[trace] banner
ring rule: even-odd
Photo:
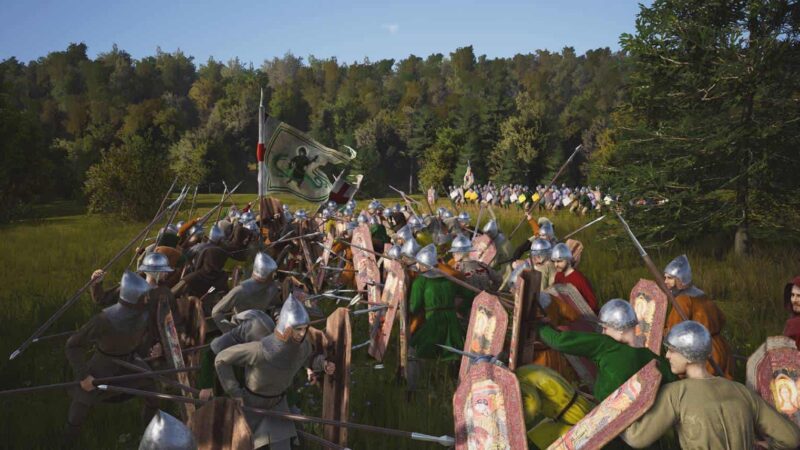
[[[463,188],[466,189],[470,188],[474,183],[474,176],[472,172],[471,166],[469,161],[468,160],[468,165],[466,171],[464,175],[463,184]]]
[[[264,147],[266,168],[268,172],[266,179],[266,194],[277,193],[288,193],[310,202],[319,203],[327,200],[333,186],[329,176],[321,169],[327,165],[338,165],[347,164],[357,155],[354,149],[347,147],[348,153],[343,153],[320,144],[302,132],[269,116],[264,122],[263,130],[266,140]]]
[[[355,194],[358,190],[363,179],[363,175],[358,174],[356,177],[355,185],[348,182],[340,175],[334,182],[330,191],[329,197],[329,201],[333,201],[340,205],[345,204],[352,199]]]

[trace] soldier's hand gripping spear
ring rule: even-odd
[[[687,315],[676,301],[670,289],[665,285],[663,272],[658,269],[630,228],[628,224],[616,208],[614,211],[618,219],[633,242],[637,249],[645,265],[653,276],[655,281],[659,287],[666,295],[673,309],[676,311],[683,321],[689,320]],[[724,376],[724,372],[712,356],[708,356],[708,360],[711,365],[718,376]]]
[[[63,305],[49,318],[28,338],[10,355],[9,360],[13,360],[17,357],[30,346],[34,339],[39,337],[71,306],[77,301],[80,297],[94,282],[94,280],[89,280]],[[105,272],[120,258],[135,245],[138,240],[143,236],[147,234],[151,227],[156,223],[168,212],[177,206],[184,198],[180,197],[162,211],[134,237],[115,255],[100,269]]]

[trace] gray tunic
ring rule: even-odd
[[[284,412],[289,412],[285,396],[286,390],[290,388],[295,375],[304,366],[317,370],[322,370],[324,362],[324,355],[314,355],[312,344],[307,339],[300,343],[290,340],[285,343],[272,334],[259,341],[234,345],[223,350],[216,356],[215,365],[219,381],[227,393],[234,398],[242,398],[245,406]],[[296,434],[293,422],[245,411],[245,416],[252,431],[255,448],[293,438]],[[234,373],[233,366],[243,366],[245,370],[245,387],[240,385]]]
[[[251,309],[255,309],[268,312],[282,305],[279,287],[274,282],[266,283],[259,282],[252,278],[250,278],[234,288],[219,301],[214,307],[212,311],[212,317],[217,326],[223,333],[230,330],[235,326],[230,322],[225,319],[225,314],[229,312],[239,313]]]

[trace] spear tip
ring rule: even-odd
[[[96,386],[97,389],[102,390],[104,391],[108,389],[108,385],[104,384],[103,384]]]
[[[20,349],[16,349],[11,355],[10,354],[9,361],[16,359],[21,353]]]

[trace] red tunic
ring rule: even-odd
[[[800,350],[800,315],[794,315],[786,321],[784,330],[783,335],[793,339]]]
[[[576,288],[586,301],[589,307],[596,313],[599,311],[597,301],[590,282],[580,271],[574,269],[570,275],[565,276],[563,272],[557,272],[555,278],[555,284],[564,284],[568,283],[573,285]]]

